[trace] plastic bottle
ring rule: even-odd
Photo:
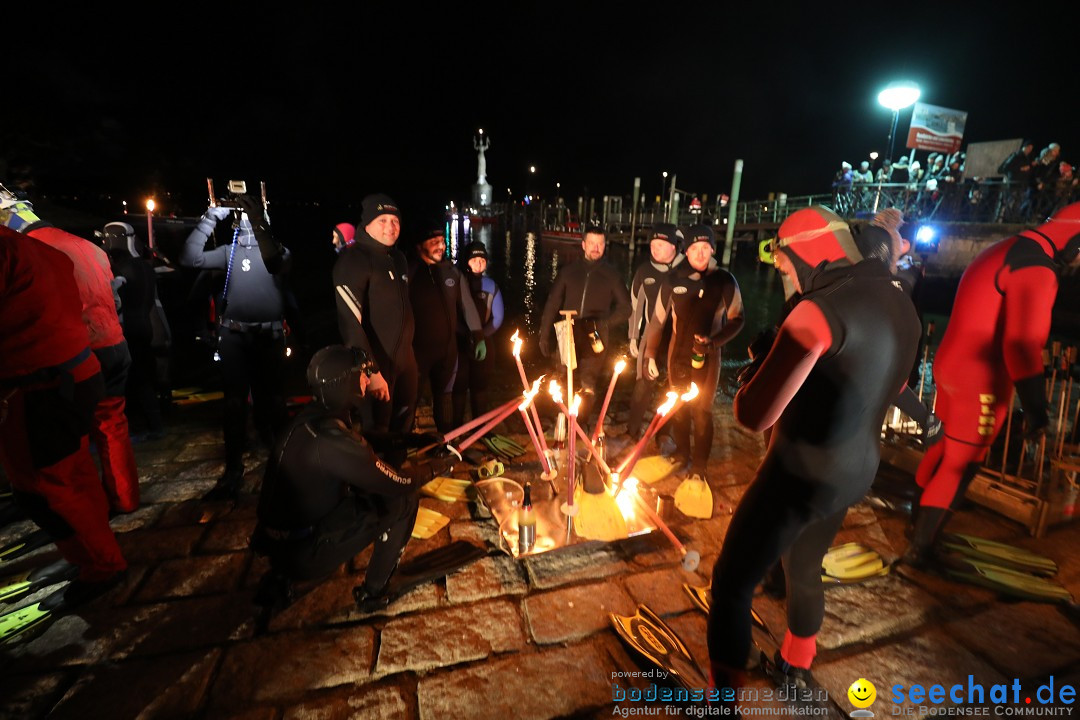
[[[591,345],[593,352],[598,354],[604,352],[604,345],[600,337],[599,331],[594,329],[589,335]]]
[[[707,343],[703,343],[695,339],[691,355],[691,364],[694,369],[701,369],[705,363],[705,356],[708,348]]]
[[[536,516],[531,499],[531,483],[526,482],[524,486],[524,497],[517,515],[519,538],[518,551],[519,555],[529,552],[535,544],[536,538]]]

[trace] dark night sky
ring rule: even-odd
[[[658,194],[661,170],[678,173],[680,187],[710,195],[729,190],[734,159],[746,160],[742,199],[761,197],[772,190],[798,194],[825,191],[841,159],[857,164],[872,150],[884,151],[891,113],[877,105],[876,92],[890,80],[909,79],[921,84],[924,102],[969,112],[964,143],[1031,136],[1039,149],[1052,140],[1063,144],[1063,159],[1080,161],[1080,131],[1075,120],[1075,42],[1057,33],[1051,12],[1030,4],[1004,12],[969,3],[818,4],[820,9],[771,3],[657,4],[646,12],[621,4],[566,6],[520,2],[484,9],[463,5],[383,4],[383,9],[315,10],[292,4],[287,13],[265,18],[249,6],[199,4],[198,10],[169,10],[168,19],[140,20],[132,12],[73,17],[35,7],[37,32],[17,38],[0,127],[0,154],[13,168],[29,161],[39,188],[59,192],[94,190],[142,197],[150,188],[201,197],[206,176],[268,179],[274,197],[340,203],[383,189],[405,205],[464,198],[476,172],[471,137],[480,126],[492,137],[487,170],[498,197],[507,187],[550,194],[559,180],[565,195],[629,194],[635,174],[642,177],[647,196]],[[911,110],[901,113],[899,155]],[[527,189],[529,164],[539,170]]]

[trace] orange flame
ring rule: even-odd
[[[627,363],[626,363],[625,359],[621,359],[616,363],[614,371],[616,376],[622,373],[626,367]]]
[[[667,393],[667,401],[657,408],[657,415],[666,416],[671,411],[679,397],[677,393],[671,391]]]
[[[569,409],[571,415],[577,418],[579,409],[581,402],[581,398],[579,395],[575,394],[571,405]]]
[[[516,358],[520,356],[520,353],[523,342],[519,337],[518,329],[514,331],[516,332],[512,335],[511,339],[513,343],[513,356]]]
[[[523,393],[524,401],[518,406],[519,410],[526,411],[532,402],[535,396],[539,391],[540,384],[543,378],[542,377],[533,382],[532,389]]]
[[[698,396],[699,392],[698,388],[696,384],[692,382],[689,390],[685,393],[681,395],[681,400],[684,402],[688,402],[692,400]]]
[[[562,404],[562,397],[561,388],[554,378],[549,384],[549,393],[556,404]]]

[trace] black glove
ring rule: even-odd
[[[1016,391],[1021,403],[1024,421],[1024,437],[1028,440],[1038,440],[1044,435],[1049,424],[1048,407],[1046,399],[1043,375],[1040,374],[1015,382]]]
[[[765,356],[771,348],[778,334],[778,328],[774,326],[761,331],[751,342],[748,347],[748,353],[751,360],[759,359]]]

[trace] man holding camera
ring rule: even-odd
[[[209,500],[234,499],[239,491],[244,472],[243,458],[247,432],[247,406],[249,391],[252,398],[257,427],[266,444],[272,446],[275,434],[284,426],[287,417],[281,379],[285,354],[284,321],[287,294],[285,280],[290,263],[290,253],[273,238],[261,202],[246,194],[240,194],[227,201],[234,207],[210,206],[188,238],[181,252],[180,264],[189,268],[225,270],[225,286],[218,303],[218,350],[222,364],[225,400],[224,434],[226,453],[225,471],[216,486],[203,498]],[[232,217],[232,241],[210,250],[203,249],[218,222]]]

